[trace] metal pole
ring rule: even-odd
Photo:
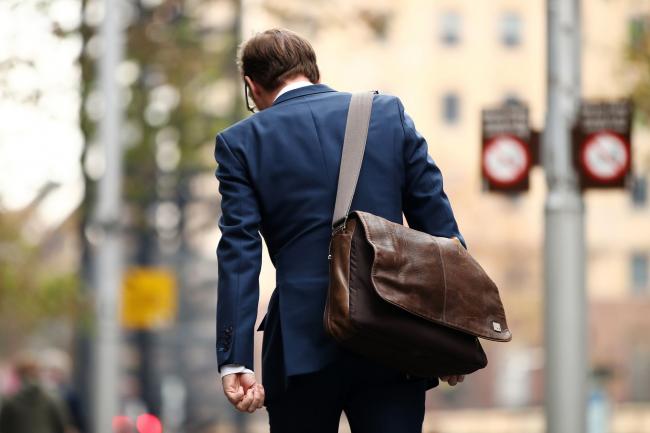
[[[104,103],[104,111],[99,127],[100,138],[105,157],[105,173],[99,182],[96,215],[96,224],[101,231],[95,265],[96,308],[97,332],[95,357],[94,406],[94,433],[112,433],[112,419],[118,412],[119,359],[118,354],[120,339],[119,320],[119,298],[121,283],[120,210],[121,194],[122,151],[120,142],[121,118],[120,88],[116,80],[116,70],[122,58],[122,26],[120,22],[120,0],[104,0],[104,19],[100,31],[102,47],[102,53],[99,63],[99,75],[101,92]]]
[[[545,246],[544,261],[545,283],[545,387],[546,431],[550,433],[584,433],[586,428],[587,364],[584,213],[584,206],[571,156],[571,128],[577,116],[580,99],[580,19],[579,0],[547,0],[548,13],[547,30],[548,39],[547,56],[548,90],[546,128],[544,132],[543,163],[547,179],[548,193],[545,204]]]

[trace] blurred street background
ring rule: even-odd
[[[452,388],[444,383],[428,392],[424,433],[540,433],[545,431],[544,205],[548,186],[542,165],[532,166],[525,191],[490,192],[481,171],[482,109],[503,106],[527,106],[530,128],[542,131],[548,115],[547,2],[542,0],[114,0],[123,47],[112,75],[121,119],[116,137],[122,144],[119,216],[103,220],[99,182],[111,169],[103,150],[101,126],[111,108],[102,94],[100,65],[107,46],[99,32],[106,16],[105,0],[0,0],[0,408],[29,376],[60,401],[65,422],[78,433],[94,432],[98,332],[97,296],[105,263],[95,258],[108,235],[121,239],[119,280],[117,352],[103,364],[115,367],[118,403],[110,431],[149,433],[268,432],[265,410],[251,415],[237,413],[223,396],[215,357],[216,259],[220,205],[213,153],[216,133],[246,116],[242,84],[235,61],[238,44],[258,31],[277,26],[292,29],[313,42],[324,83],[340,91],[377,90],[399,96],[429,145],[429,152],[443,173],[444,187],[470,251],[499,287],[514,339],[506,344],[481,340],[490,364]],[[579,53],[581,98],[600,100],[632,99],[631,167],[621,188],[584,190],[585,277],[587,330],[587,427],[589,433],[650,433],[650,5],[650,0],[581,0]],[[261,277],[260,321],[276,281],[266,250]],[[260,379],[261,333],[256,333],[256,373]]]

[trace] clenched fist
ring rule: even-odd
[[[263,407],[265,395],[263,385],[257,382],[254,374],[246,373],[235,373],[226,375],[222,379],[222,383],[224,392],[229,401],[240,411],[252,413],[256,410]]]

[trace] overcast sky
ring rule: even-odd
[[[50,181],[61,185],[42,203],[37,216],[49,225],[57,224],[79,205],[83,192],[82,175],[79,159],[82,148],[83,138],[79,128],[80,72],[75,62],[81,50],[81,39],[77,36],[58,38],[51,33],[52,22],[56,22],[65,30],[77,28],[80,21],[78,0],[52,0],[52,6],[45,10],[37,9],[38,0],[1,0],[0,5],[0,206],[12,210],[19,209],[32,201],[40,189]],[[10,69],[6,66],[9,59],[17,61]]]

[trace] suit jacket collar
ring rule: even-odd
[[[337,91],[324,84],[313,84],[288,91],[280,95],[274,102],[272,106],[279,104],[288,100],[309,95],[314,94],[328,92],[333,92]]]

